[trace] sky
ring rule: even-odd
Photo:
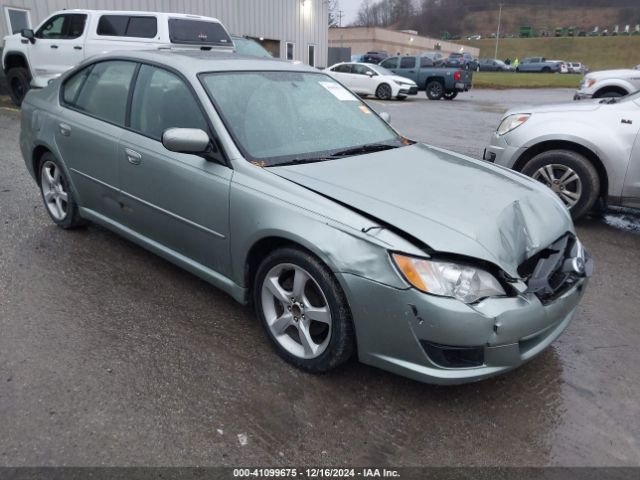
[[[344,13],[342,20],[342,25],[345,26],[353,22],[356,18],[357,12],[361,2],[361,0],[339,0],[339,4],[340,8]]]

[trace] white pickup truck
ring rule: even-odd
[[[618,70],[607,70],[588,73],[583,79],[578,90],[574,93],[574,100],[594,98],[598,98],[621,97],[640,90],[640,70],[634,69],[620,69]]]
[[[5,37],[2,58],[2,66],[6,75],[10,94],[14,103],[19,106],[30,87],[44,87],[51,80],[91,56],[116,50],[180,48],[195,48],[233,51],[233,42],[225,27],[215,18],[183,14],[146,12],[79,10],[65,10],[53,14],[34,30],[26,29],[20,33]]]

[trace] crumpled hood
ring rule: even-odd
[[[457,254],[482,259],[495,264],[514,277],[518,277],[517,268],[523,261],[546,247],[565,233],[574,229],[567,210],[556,197],[542,185],[512,171],[421,144],[411,146],[324,162],[269,168],[271,172],[367,214],[416,238],[437,252]]]

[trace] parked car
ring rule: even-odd
[[[569,71],[568,62],[567,62],[560,60],[549,60],[549,62],[552,62],[557,64],[558,66],[557,73],[561,73],[564,74],[569,73]]]
[[[557,62],[553,61],[549,61],[542,57],[527,57],[522,60],[516,68],[516,72],[526,72],[549,73],[556,73],[560,71],[560,66]]]
[[[441,66],[444,64],[445,58],[440,52],[424,52],[419,56],[429,58],[433,62],[434,66]]]
[[[478,71],[478,61],[472,54],[466,53],[452,53],[446,58],[444,62],[444,66],[451,68],[462,68],[474,71]]]
[[[364,55],[353,55],[350,57],[350,61],[353,62],[363,63],[364,57]]]
[[[472,86],[472,72],[459,68],[445,68],[436,66],[430,57],[410,56],[397,56],[385,59],[380,65],[385,68],[402,77],[408,78],[414,81],[418,86],[418,90],[425,90],[427,97],[431,100],[440,100],[442,97],[448,100],[452,100],[457,96],[459,92],[467,92]]]
[[[478,71],[503,72],[510,72],[514,71],[513,67],[507,65],[504,61],[497,59],[480,59],[478,63]]]
[[[582,80],[578,90],[574,93],[574,100],[593,98],[603,98],[620,97],[635,92],[640,89],[640,76],[637,70],[633,69],[622,69],[620,70],[608,70],[588,73]]]
[[[549,186],[564,202],[574,218],[580,218],[592,210],[599,200],[608,204],[640,208],[640,144],[636,141],[640,127],[640,92],[620,99],[612,99],[608,101],[561,104],[513,109],[506,113],[485,152],[485,159],[521,172]]]
[[[234,45],[235,52],[241,55],[258,57],[261,58],[273,58],[270,52],[265,49],[262,45],[253,39],[245,36],[235,36],[235,35],[231,37]]]
[[[383,60],[389,56],[388,51],[371,51],[366,53],[363,57],[362,62],[364,63],[379,64]]]
[[[360,95],[373,95],[382,100],[396,99],[403,100],[409,95],[413,95],[417,94],[418,88],[415,82],[407,78],[396,75],[392,72],[378,65],[359,63],[340,63],[325,69],[325,72],[349,88],[354,92]]]
[[[29,92],[23,104],[20,145],[27,169],[36,181],[51,221],[63,228],[73,228],[92,220],[199,276],[243,303],[251,303],[277,353],[294,365],[311,372],[324,372],[344,363],[356,352],[362,362],[425,382],[460,383],[489,377],[515,368],[543,351],[569,324],[588,281],[590,263],[563,204],[546,187],[504,168],[408,140],[397,133],[382,117],[328,75],[308,66],[281,61],[193,51],[132,51],[91,58],[42,89]],[[65,248],[73,258],[70,246],[58,242],[54,248]],[[157,285],[143,284],[158,296]]]
[[[84,10],[64,10],[55,13],[43,21],[35,30],[25,29],[21,33],[5,37],[5,44],[2,54],[2,66],[6,76],[12,101],[19,106],[27,91],[32,87],[44,88],[47,83],[86,58],[115,50],[174,48],[197,48],[233,50],[233,43],[224,26],[216,19],[203,16],[168,13]]]
[[[568,66],[569,73],[583,74],[588,72],[588,67],[580,62],[570,62],[569,61]]]

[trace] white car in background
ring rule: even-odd
[[[418,88],[415,82],[407,78],[396,75],[392,72],[378,65],[363,63],[350,62],[336,64],[326,69],[325,72],[349,88],[354,92],[360,95],[373,95],[382,100],[396,99],[403,100],[409,95],[413,95],[417,94]]]
[[[618,70],[607,70],[589,73],[584,76],[579,88],[575,93],[574,100],[593,98],[599,98],[622,97],[640,90],[640,71],[636,69],[620,69]]]

